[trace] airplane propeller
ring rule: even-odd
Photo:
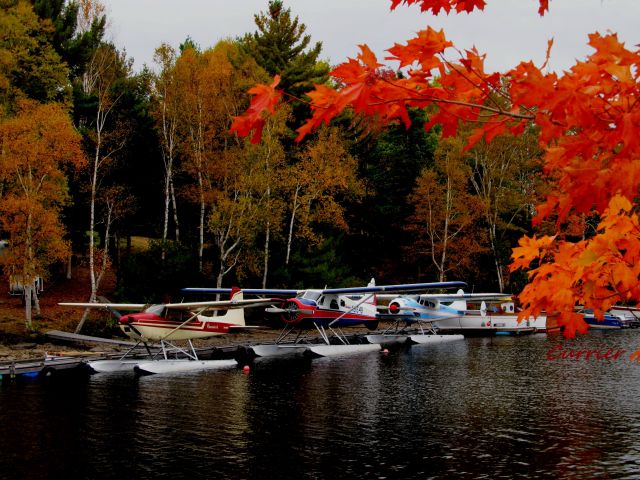
[[[287,302],[283,308],[275,307],[266,308],[265,311],[268,313],[276,313],[282,315],[283,319],[286,323],[295,323],[299,320],[298,317],[300,315],[312,315],[314,311],[310,309],[300,309],[296,303],[292,302]]]
[[[290,314],[296,313],[307,314],[312,314],[314,310],[303,309],[299,309],[296,305],[292,303],[288,308],[270,307],[265,309],[265,312],[270,313],[281,314],[285,313]]]
[[[399,306],[396,302],[388,306],[384,305],[380,305],[376,306],[376,309],[382,311],[387,311],[392,314],[397,314],[401,312],[415,312],[417,308],[413,307],[403,306]]]
[[[130,317],[125,317],[123,323],[132,331],[141,338],[143,337],[142,333],[134,326],[131,324],[132,318]],[[111,312],[113,313],[114,312],[118,313],[117,319],[119,320],[124,316],[110,307],[106,308]]]

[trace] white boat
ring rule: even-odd
[[[540,332],[540,333],[549,331],[548,330],[547,319],[546,315],[541,315],[538,317],[529,319],[529,323],[535,330],[535,332]]]
[[[537,327],[532,324],[533,319],[518,322],[518,317],[514,314],[491,313],[487,310],[486,315],[466,313],[456,317],[452,317],[440,320],[436,324],[439,332],[456,332],[461,333],[486,335],[505,334],[519,334],[532,333],[536,331],[545,331],[544,319],[538,319]]]
[[[624,328],[636,328],[640,327],[640,309],[636,307],[633,307],[616,305],[610,309],[609,313],[619,318],[622,322]]]
[[[139,363],[135,366],[135,370],[139,372],[156,374],[165,373],[177,373],[228,368],[236,367],[238,365],[237,361],[232,359],[220,360],[201,360],[180,359],[176,360],[158,360]]]
[[[518,321],[514,303],[511,301],[489,306],[482,302],[479,309],[465,309],[457,316],[442,319],[436,322],[438,332],[453,332],[486,335],[514,335],[546,331],[546,316],[542,315],[537,318],[530,317],[529,319]]]

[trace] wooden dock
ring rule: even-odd
[[[74,352],[60,355],[56,354],[48,354],[40,358],[0,362],[0,377],[14,378],[19,375],[30,376],[49,376],[58,372],[82,368],[86,362],[100,359],[119,358],[123,353],[111,353]],[[134,342],[83,335],[53,330],[44,334],[53,341],[74,344],[105,344],[118,347],[131,348],[135,346]],[[139,353],[146,352],[145,346],[139,345]],[[138,347],[134,351],[138,351]]]
[[[67,371],[73,369],[79,369],[86,361],[107,358],[107,355],[94,355],[81,357],[77,356],[56,356],[48,355],[43,358],[13,361],[7,362],[0,362],[0,377],[14,378],[19,375],[32,376],[48,376],[60,371]]]
[[[77,344],[78,343],[97,344],[106,344],[115,346],[119,346],[127,348],[131,348],[136,345],[134,342],[122,340],[91,336],[78,334],[56,330],[50,330],[45,333],[45,335],[53,340]],[[140,343],[139,348],[144,349],[144,346]]]

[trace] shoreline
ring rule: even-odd
[[[46,332],[36,332],[29,335],[11,335],[10,338],[15,342],[9,342],[5,339],[0,340],[0,362],[8,362],[43,358],[49,355],[56,355],[67,356],[111,354],[127,351],[127,347],[109,344],[73,341],[55,341],[47,337]],[[282,329],[263,326],[257,328],[237,333],[225,334],[211,337],[207,339],[194,340],[193,344],[195,348],[245,346],[249,345],[274,342]],[[363,327],[353,327],[342,331],[347,334],[363,334],[372,332]],[[131,341],[127,336],[106,336],[102,337],[122,341]],[[309,329],[309,337],[314,338],[319,338],[316,331]],[[1,332],[0,339],[5,335]]]

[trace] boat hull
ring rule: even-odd
[[[585,312],[584,321],[589,325],[589,329],[605,330],[620,329],[624,328],[625,324],[618,316],[607,313],[604,314],[602,320],[596,319],[592,312]]]
[[[464,315],[448,318],[434,322],[435,326],[439,332],[458,333],[472,335],[521,334],[532,333],[536,331],[542,331],[546,330],[546,319],[541,317],[535,320],[531,319],[519,322],[517,315],[488,315],[484,316],[480,315]]]

